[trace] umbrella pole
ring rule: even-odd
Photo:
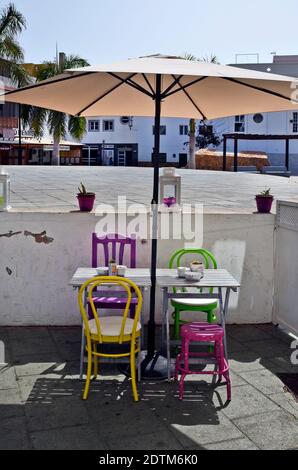
[[[155,351],[155,332],[156,328],[155,319],[155,305],[156,283],[157,252],[158,230],[158,210],[159,188],[159,165],[160,143],[160,137],[161,97],[161,75],[157,73],[156,78],[155,107],[154,134],[153,167],[154,165],[153,191],[153,195],[151,203],[153,220],[152,225],[151,258],[151,278],[150,301],[150,314],[148,324],[147,354],[143,351],[145,357],[142,362],[141,373],[143,379],[165,379],[167,376],[167,360],[161,353]]]
[[[159,189],[159,165],[160,143],[160,128],[161,106],[161,75],[156,75],[155,111],[154,130],[154,139],[153,162],[154,169],[153,186],[153,194],[151,203],[153,219],[152,227],[151,254],[151,278],[150,301],[150,313],[148,325],[148,356],[153,357],[155,350],[155,304],[156,282],[157,249],[158,225],[158,201],[159,197],[158,193]]]

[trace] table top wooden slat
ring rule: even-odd
[[[157,284],[160,288],[175,287],[198,287],[202,288],[215,287],[231,288],[236,289],[240,287],[240,283],[225,269],[205,269],[203,278],[199,281],[187,281],[183,278],[178,278],[176,269],[157,269]],[[150,287],[151,283],[150,270],[147,268],[126,268],[126,277],[128,277],[140,287]],[[69,284],[77,288],[87,280],[98,275],[95,268],[79,267],[74,274]]]

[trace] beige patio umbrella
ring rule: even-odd
[[[203,119],[210,119],[233,115],[275,111],[294,110],[298,109],[298,103],[295,93],[295,78],[209,63],[201,63],[173,57],[159,55],[123,61],[110,64],[87,67],[65,71],[63,74],[28,87],[4,94],[6,100],[55,110],[78,116],[113,116],[117,115],[154,116],[155,120],[154,150],[153,154],[154,176],[152,204],[158,202],[158,181],[160,141],[160,117],[173,117]],[[154,372],[158,367],[158,361],[154,359],[155,303],[157,245],[157,214],[154,210],[151,258],[151,274],[150,317],[148,325],[148,358],[152,359],[147,376],[157,376]]]
[[[227,66],[161,56],[133,59],[105,65],[92,66],[70,70],[58,76],[18,90],[6,93],[4,99],[24,104],[29,104],[81,116],[116,115],[155,116],[155,103],[159,93],[162,103],[160,116],[202,119],[212,119],[226,116],[259,112],[281,111],[298,108],[298,101],[292,101],[294,91],[293,84],[297,79],[284,76]],[[160,92],[158,93],[156,81],[160,78]]]

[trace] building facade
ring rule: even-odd
[[[214,132],[221,136],[225,133],[266,134],[267,135],[277,134],[286,135],[298,135],[298,111],[289,111],[287,112],[258,113],[251,115],[246,115],[236,116],[213,120],[209,123],[213,126]],[[279,56],[275,55],[272,63],[250,63],[230,64],[231,66],[272,73],[294,77],[298,77],[298,56]],[[244,141],[238,140],[238,147],[239,151],[259,151],[266,152],[271,160],[272,164],[284,164],[285,146],[284,141],[273,140],[261,141]],[[290,154],[292,162],[298,152],[298,141],[293,139],[290,143]],[[228,140],[227,151],[233,151],[233,142]],[[298,90],[298,80],[296,89]]]
[[[97,117],[87,118],[87,132],[83,140],[83,164],[100,165],[131,166],[152,165],[152,159],[154,136],[154,123],[153,118],[144,117],[117,116],[113,117]],[[188,144],[188,132],[189,120],[185,119],[162,118],[161,121],[161,140],[160,155],[161,163],[168,164],[173,164],[176,166],[185,166],[187,162]]]

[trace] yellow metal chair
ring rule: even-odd
[[[136,383],[136,354],[140,354],[140,347],[141,325],[138,321],[142,306],[142,295],[140,289],[129,279],[116,276],[99,276],[86,281],[80,288],[78,296],[79,305],[84,325],[84,332],[86,339],[86,349],[88,357],[86,382],[83,397],[84,401],[88,398],[92,369],[92,357],[94,364],[94,378],[96,378],[98,373],[98,361],[100,357],[118,358],[125,357],[130,357],[130,365],[132,389],[134,400],[138,402],[138,395]],[[99,318],[98,312],[94,305],[92,293],[98,286],[107,285],[107,284],[120,286],[126,291],[127,297],[127,302],[124,308],[122,315],[112,316],[106,316]],[[126,345],[128,349],[123,352],[104,352],[103,346],[108,344]],[[129,312],[133,295],[137,300],[134,318],[129,318],[128,314]],[[88,319],[88,314],[84,302],[85,294],[87,295],[89,305],[90,305],[89,317],[92,310],[93,318]],[[102,351],[98,351],[98,347],[102,349]]]

